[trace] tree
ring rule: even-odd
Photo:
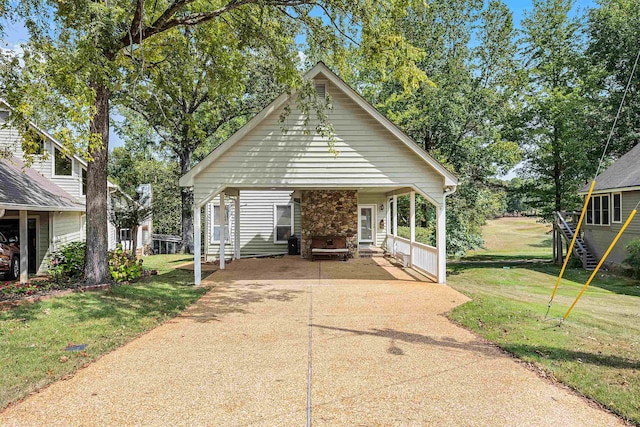
[[[125,194],[120,195],[120,197],[115,195],[111,197],[111,205],[108,214],[110,222],[114,225],[117,231],[118,239],[120,243],[120,230],[125,229],[129,229],[131,233],[131,252],[136,255],[137,247],[137,235],[139,226],[152,215],[152,208],[147,198],[136,192],[136,196],[133,198]]]
[[[533,9],[523,20],[523,47],[524,67],[528,80],[521,93],[522,112],[517,123],[517,137],[527,153],[523,176],[529,180],[523,187],[530,199],[531,206],[541,208],[544,217],[550,217],[552,212],[575,208],[579,203],[577,189],[593,177],[601,146],[597,130],[589,120],[595,106],[588,97],[592,86],[589,75],[589,67],[585,67],[582,46],[584,42],[579,19],[568,17],[573,2],[561,0],[535,0],[533,4]]]
[[[284,50],[296,42],[288,36],[291,27],[298,33],[306,30],[307,42],[330,51],[339,51],[344,35],[358,38],[371,64],[382,64],[400,69],[407,85],[415,84],[422,74],[411,69],[413,57],[407,54],[407,44],[393,33],[393,21],[405,14],[405,7],[414,2],[371,2],[367,0],[232,0],[215,3],[185,0],[152,2],[123,0],[97,2],[92,0],[59,1],[55,0],[22,0],[13,12],[24,19],[31,36],[22,61],[8,59],[2,81],[3,95],[17,108],[13,120],[49,116],[50,129],[58,129],[57,135],[71,151],[76,141],[89,161],[87,171],[87,245],[85,269],[85,280],[89,283],[98,283],[108,280],[107,247],[107,171],[109,140],[109,118],[112,95],[130,72],[138,73],[150,63],[143,60],[150,39],[176,28],[194,27],[209,22],[223,20],[234,25],[230,36],[241,34],[257,39],[265,30],[282,35],[275,47]],[[300,82],[299,73],[294,63],[284,56],[287,72],[282,80],[292,85]],[[130,65],[135,55],[139,60],[139,69]]]
[[[154,65],[146,67],[141,77],[136,75],[133,85],[126,84],[115,95],[115,102],[120,105],[128,119],[139,115],[156,134],[160,150],[169,152],[179,165],[179,171],[182,176],[192,167],[197,149],[203,154],[207,154],[227,136],[230,129],[235,130],[251,116],[256,114],[285,89],[278,83],[276,76],[287,70],[281,69],[283,62],[276,56],[281,56],[282,52],[271,52],[268,46],[276,45],[271,34],[263,34],[260,42],[244,47],[241,40],[228,40],[225,45],[220,43],[220,38],[226,37],[230,30],[224,22],[215,22],[195,29],[173,30],[151,42]],[[182,239],[181,252],[191,253],[193,249],[193,223],[192,219],[193,197],[191,188],[183,187],[179,190],[181,194],[181,231]]]
[[[624,89],[628,82],[640,45],[640,3],[636,0],[604,0],[599,2],[601,7],[589,10],[587,32],[589,36],[589,45],[587,49],[588,63],[591,70],[599,71],[595,85],[607,94],[602,101],[604,105],[601,113],[597,118],[597,123],[602,125],[601,135],[606,135],[612,127],[614,118],[622,100]],[[627,152],[640,141],[640,76],[640,70],[636,70],[629,87],[629,91],[622,108],[620,117],[615,128],[609,153],[617,157]]]
[[[132,197],[136,197],[136,189],[143,184],[151,184],[153,195],[152,205],[153,227],[155,233],[162,234],[180,234],[180,200],[175,196],[181,191],[177,183],[180,175],[177,166],[164,151],[158,148],[155,136],[143,120],[138,117],[127,116],[117,128],[117,132],[125,142],[125,146],[114,148],[109,158],[108,176],[110,180],[118,185],[122,191]]]
[[[503,132],[513,107],[514,93],[519,81],[515,59],[514,31],[510,12],[504,4],[498,1],[487,2],[470,0],[447,0],[413,8],[399,23],[399,29],[411,44],[428,53],[417,65],[430,79],[421,83],[419,90],[407,93],[399,80],[389,79],[382,86],[376,83],[381,80],[381,73],[364,63],[360,63],[351,83],[363,88],[365,97],[418,143],[459,176],[460,184],[456,193],[448,198],[447,221],[447,244],[449,253],[461,254],[482,243],[480,226],[494,214],[495,206],[502,206],[502,196],[490,179],[497,174],[508,170],[520,160],[519,146]],[[434,221],[436,215],[425,212]]]

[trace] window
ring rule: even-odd
[[[319,98],[321,99],[326,97],[326,85],[323,83],[316,83],[315,85],[315,89]]]
[[[81,193],[82,195],[86,195],[87,185],[87,173],[86,169],[83,168],[81,174]]]
[[[220,205],[213,205],[213,214],[211,220],[211,243],[220,243],[220,220],[219,222],[220,214]],[[225,210],[226,223],[225,228],[225,243],[229,243],[229,209],[228,206]]]
[[[274,205],[274,243],[287,243],[287,240],[292,236],[294,232],[293,209],[293,204],[288,204],[286,205]]]
[[[612,222],[615,223],[621,223],[622,221],[622,204],[621,197],[622,193],[615,193],[613,194],[612,195]]]
[[[54,159],[54,175],[59,176],[72,176],[72,160],[68,157],[60,150],[58,148],[54,148],[55,152]]]
[[[120,232],[120,241],[129,241],[132,239],[131,230],[129,229],[121,229]]]
[[[586,219],[586,223],[592,225],[602,225],[606,226],[610,225],[610,196],[608,195],[602,195],[592,196],[587,208]]]

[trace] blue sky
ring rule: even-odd
[[[22,43],[27,41],[28,37],[28,33],[21,23],[16,23],[8,22],[4,19],[0,18],[0,22],[4,26],[5,36],[0,45],[3,49],[16,49]],[[532,4],[531,0],[504,0],[513,13],[515,25],[518,26],[526,11],[532,9]],[[579,11],[583,11],[588,8],[597,6],[595,0],[575,0],[572,12],[576,13]],[[123,145],[123,143],[112,129],[110,136],[110,148]]]

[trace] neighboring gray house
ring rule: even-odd
[[[596,183],[586,213],[583,227],[584,233],[584,241],[597,258],[601,258],[628,217],[640,200],[640,143],[619,159],[600,175],[596,177]],[[632,240],[640,238],[640,217],[636,216],[631,222],[608,257],[607,264],[621,264],[626,256],[626,245]],[[590,184],[581,189],[579,193],[585,197],[588,192]]]
[[[302,257],[308,257],[314,236],[343,236],[352,255],[384,247],[441,283],[445,282],[446,261],[445,238],[445,197],[456,189],[458,179],[379,112],[321,62],[304,75],[314,82],[318,95],[331,97],[333,108],[326,113],[334,127],[336,156],[330,152],[327,138],[315,134],[313,120],[305,126],[305,116],[296,106],[297,92],[280,96],[181,178],[180,185],[194,188],[194,214],[195,282],[200,282],[201,243],[200,216],[203,208],[206,216],[204,237],[205,258],[217,258],[224,269],[224,259],[287,253],[287,237],[294,234],[300,237]],[[415,242],[415,193],[421,194],[436,207],[437,225],[436,248]],[[405,194],[411,197],[411,238],[404,239],[397,236],[397,219],[394,208],[398,196]],[[283,133],[281,115],[288,105],[291,110],[285,121],[287,132]]]
[[[0,150],[9,153],[9,157],[0,156],[0,229],[6,237],[18,238],[21,243],[21,282],[27,282],[27,274],[45,274],[48,268],[47,260],[50,254],[66,243],[86,240],[86,199],[85,195],[87,163],[80,157],[66,155],[61,144],[46,132],[31,124],[31,129],[39,139],[39,152],[34,156],[32,165],[26,167],[21,134],[7,123],[10,107],[0,99]],[[117,239],[115,227],[108,223],[109,249],[115,248]],[[121,191],[113,184],[108,182],[109,197],[120,197]],[[147,236],[150,242],[151,229],[149,223],[149,233],[138,233],[139,237]]]

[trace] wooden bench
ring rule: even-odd
[[[311,260],[315,262],[315,258],[322,257],[330,258],[335,257],[346,261],[349,256],[349,251],[346,246],[346,240],[344,237],[334,236],[328,236],[326,237],[313,237],[311,245]]]

